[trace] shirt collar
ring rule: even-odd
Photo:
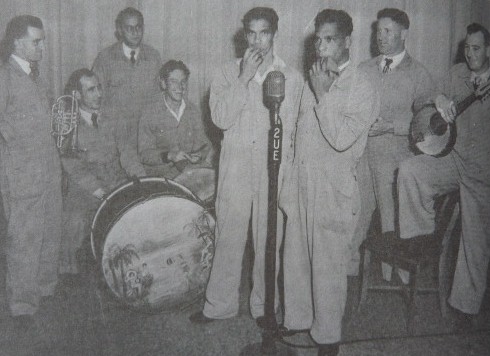
[[[92,113],[91,113],[80,108],[80,116],[86,125],[91,127],[93,126],[92,117]],[[100,122],[100,118],[98,114],[96,111],[97,115],[97,121]]]
[[[347,61],[338,67],[339,71],[340,74],[348,65],[349,65],[351,61],[350,62],[350,57]]]
[[[140,47],[139,47],[135,49],[129,47],[123,42],[122,44],[124,56],[125,55],[129,60],[131,56],[131,51],[135,51],[135,59],[137,59],[140,51]]]
[[[24,72],[28,75],[31,73],[30,62],[14,54],[11,55],[11,56],[19,65]]]
[[[485,83],[489,80],[490,74],[490,67],[488,70],[483,73],[479,75],[472,71],[470,75],[470,81],[473,82],[474,82],[476,77],[478,77],[481,79],[481,83]]]
[[[184,112],[186,106],[184,98],[181,103],[181,104],[177,113],[174,111],[173,110],[168,104],[165,97],[165,94],[163,94],[163,96],[164,102],[167,108],[172,115],[179,123]]]
[[[385,64],[385,59],[388,58],[392,59],[393,61],[390,65],[389,67],[391,70],[397,67],[401,62],[405,56],[406,52],[405,48],[402,52],[394,56],[389,56],[383,55],[382,58],[380,65],[381,68],[383,68]]]

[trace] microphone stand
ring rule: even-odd
[[[279,116],[279,112],[280,102],[272,101],[270,113],[271,127],[269,132],[268,151],[268,171],[269,175],[268,194],[268,222],[267,237],[265,249],[265,293],[264,316],[257,320],[259,325],[263,330],[261,344],[253,344],[246,347],[240,354],[241,356],[250,355],[296,355],[296,353],[282,344],[277,345],[276,340],[279,336],[279,330],[275,314],[276,270],[276,254],[277,246],[276,242],[277,230],[278,186],[278,175],[281,162],[282,148],[282,136],[283,132],[281,120]]]

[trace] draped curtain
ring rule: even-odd
[[[374,55],[372,25],[379,10],[386,7],[397,7],[407,12],[411,22],[407,44],[408,51],[424,64],[436,79],[441,78],[456,60],[461,59],[460,46],[467,25],[472,22],[479,22],[488,27],[490,23],[490,1],[486,0],[266,0],[130,0],[123,1],[108,0],[1,0],[0,29],[2,36],[7,23],[14,15],[31,14],[41,17],[44,23],[46,35],[46,48],[40,71],[47,80],[54,96],[60,95],[71,72],[81,67],[90,67],[98,52],[115,41],[114,30],[114,21],[118,12],[127,6],[138,8],[145,17],[145,42],[155,47],[161,53],[163,61],[170,59],[181,59],[190,67],[189,100],[206,105],[206,96],[213,73],[222,63],[236,57],[242,38],[240,34],[241,19],[245,12],[255,6],[272,6],[279,15],[279,29],[275,47],[276,54],[302,72],[305,59],[305,43],[313,31],[313,19],[318,11],[327,7],[345,10],[352,16],[354,23],[351,57],[356,64]]]

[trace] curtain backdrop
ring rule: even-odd
[[[114,30],[114,20],[118,12],[126,6],[132,6],[141,10],[145,18],[145,42],[155,47],[161,54],[163,61],[170,59],[182,59],[191,69],[189,100],[206,105],[206,95],[213,72],[223,62],[235,57],[242,38],[239,34],[241,19],[245,12],[255,6],[269,6],[274,8],[279,16],[279,30],[275,50],[286,62],[303,71],[305,41],[313,33],[313,19],[318,11],[327,7],[346,10],[352,17],[354,22],[353,42],[351,57],[357,63],[373,56],[372,35],[372,25],[379,10],[386,7],[397,7],[407,12],[411,22],[407,46],[410,53],[424,64],[436,79],[440,78],[458,58],[458,49],[467,25],[472,22],[480,22],[488,27],[490,23],[490,0],[300,0],[135,0],[131,1],[97,0],[1,0],[0,30],[3,35],[7,22],[14,16],[21,14],[32,14],[42,18],[46,32],[46,51],[41,67],[41,72],[47,80],[54,95],[60,95],[64,84],[71,72],[80,67],[91,67],[93,61],[99,51],[115,41]]]

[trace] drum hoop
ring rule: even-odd
[[[98,257],[96,253],[94,234],[95,227],[99,215],[111,198],[126,188],[142,182],[164,182],[170,185],[174,185],[182,189],[186,193],[190,195],[193,199],[189,199],[189,196],[179,195],[172,195],[172,196],[188,200],[198,204],[204,207],[204,202],[186,187],[170,179],[162,177],[152,176],[147,176],[123,183],[116,187],[109,195],[105,197],[94,215],[90,229],[90,240],[92,253],[96,261],[98,261]],[[109,224],[107,228],[110,230],[123,214],[127,211],[143,201],[146,201],[150,198],[156,196],[164,196],[164,194],[158,193],[154,193],[142,199],[135,200],[119,212]]]

